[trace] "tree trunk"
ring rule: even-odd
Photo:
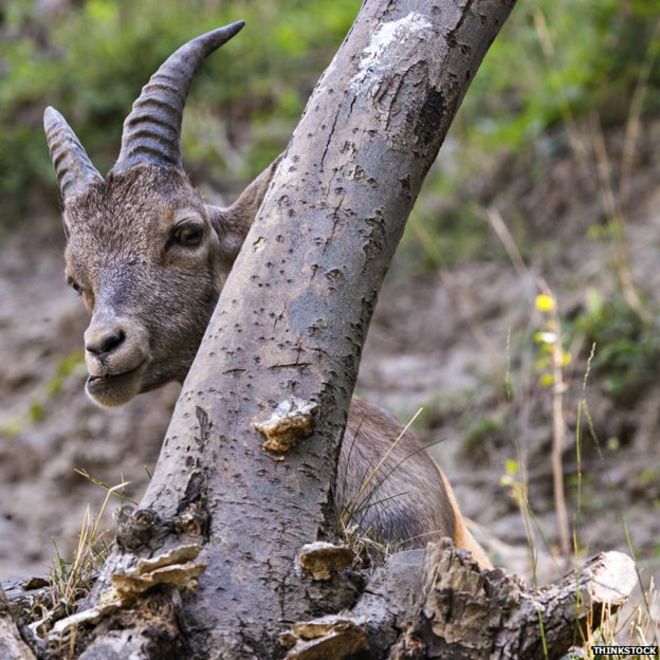
[[[35,657],[30,648],[22,638],[10,610],[10,606],[8,600],[2,587],[0,587],[0,657],[4,660],[31,660]]]
[[[354,606],[364,588],[364,577],[356,572],[333,573],[330,580],[315,580],[299,567],[297,558],[305,543],[335,540],[333,496],[338,450],[364,341],[381,283],[420,187],[483,56],[509,14],[515,0],[366,0],[347,38],[315,88],[229,278],[177,403],[152,480],[138,510],[123,512],[116,544],[83,611],[55,625],[54,634],[67,635],[75,626],[85,631],[82,658],[157,657],[280,658],[293,643],[290,657],[324,657],[300,653],[296,633],[285,633],[291,625]],[[390,602],[373,620],[371,632],[348,622],[329,632],[348,640],[344,655],[370,644],[379,656],[396,642],[401,607]],[[363,599],[356,606],[356,612],[371,612]]]

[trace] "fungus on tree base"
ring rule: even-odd
[[[363,627],[351,619],[340,615],[329,615],[309,622],[299,622],[294,624],[291,630],[281,635],[278,640],[281,646],[288,649],[286,660],[314,660],[333,657],[340,658],[345,657],[367,648],[368,644],[368,637]]]
[[[330,579],[333,573],[343,570],[350,567],[355,559],[355,552],[347,546],[343,545],[339,546],[326,542],[320,541],[304,545],[299,554],[297,560],[302,569],[311,575],[313,580],[322,581],[326,581]]]
[[[144,592],[155,586],[164,584],[181,588],[194,588],[198,577],[206,570],[206,564],[194,561],[203,547],[199,543],[179,546],[151,558],[139,560],[135,566],[125,571],[116,572],[111,576],[112,586],[103,592],[96,606],[75,613],[58,621],[52,628],[52,635],[60,635],[69,628],[84,623],[96,623],[105,616],[130,605]]]
[[[206,564],[194,561],[200,552],[202,547],[199,543],[176,547],[169,551],[151,558],[139,560],[135,567],[124,572],[113,574],[112,579],[112,584],[118,595],[123,600],[130,600],[153,586],[164,584],[185,588],[194,586],[196,578],[200,576],[206,569]]]

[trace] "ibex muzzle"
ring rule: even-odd
[[[64,224],[67,237],[66,268],[68,282],[79,292],[92,317],[84,338],[89,376],[86,392],[98,403],[110,406],[122,404],[138,394],[173,380],[183,381],[192,363],[228,273],[260,205],[278,161],[274,163],[247,188],[232,207],[221,208],[205,204],[183,171],[180,143],[182,112],[191,81],[204,59],[243,27],[240,21],[192,40],[169,57],[145,86],[125,122],[119,159],[105,178],[97,172],[66,120],[51,107],[46,110],[44,120],[47,138],[64,203]],[[403,433],[397,422],[374,407],[353,399],[340,458],[336,503],[338,510],[360,511],[358,523],[384,539],[416,547],[443,536],[451,536],[460,547],[469,548],[483,567],[489,566],[488,559],[466,530],[449,485],[412,433]],[[372,503],[372,489],[361,487],[375,464],[381,466],[374,482],[381,486]]]

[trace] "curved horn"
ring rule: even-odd
[[[62,115],[52,107],[47,107],[44,113],[44,128],[51,156],[62,197],[65,201],[71,197],[84,193],[92,183],[103,182],[103,178],[93,165],[77,137]]]
[[[143,88],[124,124],[120,154],[113,168],[113,173],[122,172],[141,162],[145,162],[178,168],[182,167],[180,136],[183,109],[192,80],[205,58],[243,29],[244,21],[237,21],[191,40],[176,51],[164,62]]]

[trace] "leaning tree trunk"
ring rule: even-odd
[[[357,601],[364,587],[361,577],[345,571],[320,582],[298,567],[316,553],[316,546],[299,556],[306,543],[334,539],[333,492],[339,446],[364,341],[381,283],[420,187],[481,60],[509,14],[515,0],[366,0],[346,39],[314,91],[226,285],[178,401],[153,478],[137,511],[123,511],[116,544],[83,611],[56,624],[53,633],[65,635],[76,626],[85,636],[84,658],[210,657],[227,658],[279,658],[288,646],[290,657],[339,657],[371,643],[375,653],[386,654],[406,619],[415,630],[414,597],[420,589],[404,585],[405,599],[387,603],[387,593],[406,580],[385,572],[363,600]],[[299,623],[354,606],[355,618],[300,627]],[[347,645],[324,650],[322,645],[338,638]],[[320,639],[321,651],[305,651],[312,639]]]

